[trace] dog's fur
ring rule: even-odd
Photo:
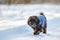
[[[38,34],[36,33],[40,34],[37,32],[41,31],[40,32],[46,33],[46,28],[47,28],[46,24],[47,24],[45,20],[45,25],[42,29],[42,27],[38,28],[38,24],[40,21],[37,16],[31,16],[29,17],[27,22],[30,27],[34,30],[34,35]],[[43,28],[43,32],[42,30]]]

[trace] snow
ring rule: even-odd
[[[32,5],[34,4],[29,5],[25,5],[21,4],[22,5],[0,5],[0,40],[60,40],[60,21],[59,23],[60,19],[60,5],[52,5],[40,4],[36,4]],[[29,16],[36,15],[38,16],[40,12],[44,12],[44,13],[47,18],[47,27],[48,25],[47,30],[47,34],[40,33],[39,35],[33,35],[33,31],[31,27],[30,28],[28,24],[27,26],[27,20]]]

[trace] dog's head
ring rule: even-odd
[[[39,22],[39,20],[37,16],[30,16],[28,19],[28,25],[30,25],[32,27],[36,27]]]

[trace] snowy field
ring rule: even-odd
[[[0,5],[0,40],[60,40],[60,5],[50,5],[42,4],[44,5],[38,4],[36,4],[32,5],[34,4],[30,5],[26,5],[20,4],[22,5]],[[33,35],[33,31],[27,24],[27,20],[29,16],[36,15],[38,16],[40,12],[44,12],[45,15],[47,19],[47,34],[40,33],[39,35]]]

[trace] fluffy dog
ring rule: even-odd
[[[37,16],[31,16],[29,17],[27,22],[30,27],[35,31],[33,32],[35,36],[36,35],[40,33],[39,32],[47,33],[46,32],[46,21],[44,27],[38,26],[38,24],[40,21]]]

